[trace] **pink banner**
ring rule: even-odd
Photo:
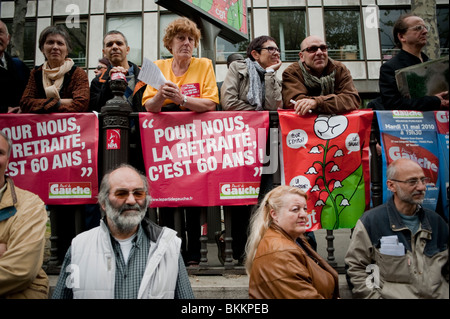
[[[96,198],[98,191],[97,162],[98,142],[98,120],[94,113],[55,113],[51,114],[0,114],[0,129],[10,137],[13,143],[10,159],[6,172],[14,181],[17,186],[37,194],[46,204],[63,205],[96,203]]]
[[[182,112],[140,113],[139,117],[145,168],[150,185],[150,194],[152,198],[151,207],[208,206],[256,204],[258,196],[269,121],[269,112],[208,112],[204,113]]]

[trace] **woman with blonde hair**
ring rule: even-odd
[[[338,282],[338,274],[323,258],[312,249],[303,235],[306,231],[308,222],[307,203],[307,194],[296,187],[282,185],[277,187],[266,194],[259,207],[250,220],[250,232],[246,247],[246,253],[247,257],[245,267],[250,278],[249,285],[249,297],[255,299],[330,299],[339,297]]]

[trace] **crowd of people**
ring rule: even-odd
[[[241,55],[230,56],[227,74],[219,89],[211,59],[193,57],[194,49],[198,47],[201,33],[196,24],[188,18],[180,18],[169,23],[162,42],[174,57],[155,61],[168,82],[155,89],[138,79],[140,67],[127,59],[130,49],[126,37],[118,30],[108,31],[103,38],[103,58],[99,60],[95,78],[89,83],[86,72],[69,58],[71,48],[70,37],[62,27],[48,26],[40,34],[39,47],[46,61],[29,72],[24,63],[5,52],[10,38],[6,25],[0,19],[0,113],[101,112],[101,108],[113,95],[109,83],[116,72],[122,73],[127,83],[125,98],[134,112],[194,111],[254,111],[292,109],[300,116],[310,113],[335,114],[359,109],[361,101],[349,70],[344,64],[329,57],[327,43],[321,38],[311,34],[300,44],[299,61],[290,65],[278,79],[277,72],[281,66],[280,51],[275,39],[269,36],[259,36],[249,43],[245,57]],[[159,224],[149,220],[145,214],[150,201],[148,179],[141,173],[144,164],[134,155],[135,162],[119,166],[102,177],[98,198],[99,207],[104,215],[97,226],[78,234],[67,232],[67,248],[60,257],[62,263],[61,272],[53,297],[62,299],[81,298],[194,298],[185,265],[197,265],[200,259],[200,207],[163,208],[159,213]],[[357,298],[448,298],[448,225],[439,215],[421,207],[425,194],[426,178],[420,166],[411,160],[401,159],[390,164],[387,176],[387,186],[393,195],[386,203],[365,213],[355,227],[345,260],[348,267],[348,282]],[[338,273],[315,251],[314,243],[306,236],[307,194],[295,187],[279,186],[274,188],[270,180],[262,180],[259,205],[240,207],[234,221],[239,227],[234,228],[234,258],[244,264],[249,276],[249,298],[288,298],[306,299],[315,298],[326,299],[339,298]],[[45,205],[36,195],[15,186],[13,180],[5,174],[12,146],[11,139],[0,131],[0,298],[48,298],[48,278],[42,269],[45,227],[47,216]],[[406,109],[431,110],[448,109],[448,91],[416,101],[401,96],[395,84],[395,70],[426,61],[428,57],[422,52],[428,30],[422,18],[412,15],[399,17],[393,32],[401,52],[380,68],[380,100],[373,103],[385,109]],[[386,237],[393,237],[405,249],[396,257],[383,255],[380,250]],[[185,216],[186,239],[173,231],[174,216]],[[371,264],[379,268],[379,281],[367,285],[367,269]],[[67,206],[47,208],[60,218],[70,216]]]

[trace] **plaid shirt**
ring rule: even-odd
[[[119,243],[110,235],[116,262],[115,283],[114,295],[115,299],[135,299],[137,298],[140,285],[146,266],[151,243],[149,238],[140,226],[137,235],[133,241],[133,245],[129,255],[127,264],[125,263]],[[69,248],[66,254],[61,270],[62,270],[53,294],[53,299],[73,299],[73,293],[72,289],[66,286],[66,281],[71,272],[64,271],[66,267],[71,264],[71,249]],[[175,299],[193,299],[194,296],[183,260],[180,253],[178,261],[179,266],[178,275],[175,291]]]

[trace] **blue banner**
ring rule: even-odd
[[[440,188],[441,178],[440,173],[441,169],[437,137],[437,127],[434,112],[407,111],[401,110],[394,110],[392,111],[376,111],[380,132],[382,152],[382,186],[386,185],[386,174],[387,166],[395,160],[401,158],[408,158],[416,162],[423,168],[425,176],[430,177],[430,182],[427,186],[427,192],[423,204],[424,207],[435,211],[437,206]],[[385,202],[392,196],[387,187],[382,187],[383,191],[383,202]]]
[[[448,222],[449,214],[449,111],[435,111],[435,117],[437,128],[437,134],[439,154],[440,168],[439,166],[440,178],[441,184],[440,182],[442,204],[444,213]]]

